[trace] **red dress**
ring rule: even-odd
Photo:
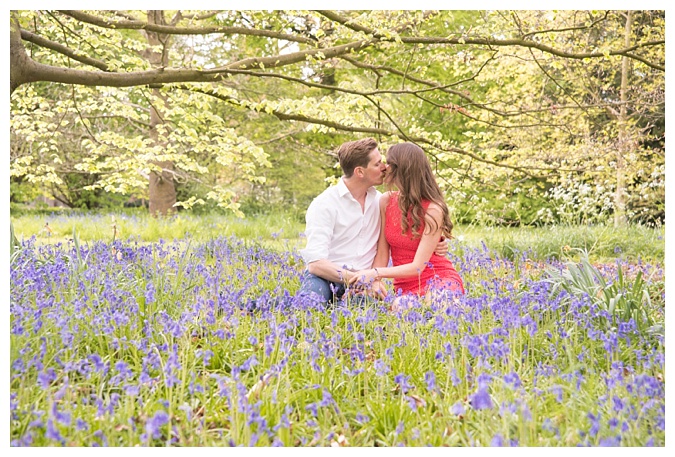
[[[427,265],[418,276],[394,279],[394,288],[397,293],[400,289],[403,294],[410,293],[424,295],[429,287],[449,289],[459,292],[464,293],[464,289],[462,280],[450,261],[445,257],[433,253]],[[385,215],[385,236],[390,248],[393,266],[412,263],[421,239],[412,237],[412,218],[408,216],[409,226],[406,235],[402,234],[401,221],[401,211],[398,205],[399,192],[391,192]],[[423,200],[423,207],[426,212],[430,202]],[[423,233],[425,225],[423,220],[419,232]]]

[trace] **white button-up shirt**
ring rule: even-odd
[[[368,189],[363,212],[360,204],[352,195],[341,178],[338,184],[327,189],[313,200],[306,213],[306,248],[299,252],[307,264],[324,258],[342,267],[357,270],[370,268],[375,257],[380,229],[379,201],[381,193],[373,187]]]

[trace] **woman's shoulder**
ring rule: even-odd
[[[443,209],[441,205],[433,201],[426,201],[426,209],[425,211],[427,215],[436,218],[443,215]]]
[[[388,191],[384,193],[383,193],[381,197],[380,198],[380,204],[381,208],[386,208],[391,200],[397,197],[398,196],[398,192],[392,191]]]

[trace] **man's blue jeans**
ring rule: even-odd
[[[341,299],[345,292],[344,284],[330,281],[305,271],[301,279],[301,285],[298,293],[302,295],[308,295],[315,294],[325,303],[334,303]]]
[[[304,296],[311,296],[325,304],[336,304],[342,300],[345,294],[345,288],[343,283],[332,282],[305,271],[301,279],[301,285],[297,295]],[[359,307],[363,307],[367,305],[375,303],[377,299],[369,297],[364,294],[357,294],[350,297],[347,304]]]

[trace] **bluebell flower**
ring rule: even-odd
[[[545,418],[542,424],[542,429],[549,432],[553,432],[556,431],[556,428],[550,418]]]
[[[12,447],[27,447],[32,445],[33,443],[33,432],[29,431],[19,439],[12,440],[10,443],[11,448]]]
[[[374,364],[376,371],[376,375],[379,376],[383,376],[391,371],[389,367],[383,360],[379,359],[377,359],[374,363]]]
[[[424,376],[425,381],[427,385],[429,391],[433,392],[437,390],[436,379],[435,373],[434,372],[430,370],[430,371],[426,372]]]
[[[491,398],[486,388],[479,388],[477,392],[470,396],[470,403],[473,409],[480,410],[485,409],[489,409],[493,407],[493,403]]]
[[[451,408],[451,413],[457,415],[457,416],[464,415],[465,413],[465,408],[463,403],[459,401],[457,401]]]
[[[503,402],[500,407],[500,415],[505,416],[509,414],[515,414],[515,413],[517,409],[517,405],[515,403],[511,402]]]
[[[364,370],[363,368],[357,368],[353,370],[351,370],[347,367],[343,367],[343,371],[342,372],[348,376],[353,377],[365,371]]]
[[[92,354],[89,356],[89,360],[94,364],[94,370],[97,372],[101,372],[105,374],[106,370],[106,365],[98,354]]]
[[[146,440],[157,439],[161,437],[161,427],[165,425],[169,422],[169,418],[168,414],[164,411],[160,410],[155,413],[154,416],[147,420],[145,427],[145,432]]]
[[[63,438],[54,424],[53,420],[50,418],[47,422],[47,428],[45,433],[45,437],[50,440],[57,441],[63,446],[66,442],[64,438]]]
[[[614,436],[616,437],[611,437],[603,438],[600,440],[599,445],[601,447],[616,447],[620,446],[620,442],[621,440],[620,436]]]
[[[83,419],[78,417],[75,421],[75,429],[81,432],[89,430],[89,424]]]
[[[63,412],[59,411],[56,403],[55,401],[52,405],[52,415],[56,420],[58,422],[65,425],[70,425],[71,421],[71,417],[70,413],[66,412]]]
[[[140,387],[137,385],[132,384],[128,384],[124,386],[124,390],[127,395],[131,396],[135,396],[139,395],[140,391]]]
[[[38,373],[38,383],[43,390],[48,389],[51,384],[56,378],[55,372],[53,368],[48,368],[46,371]]]
[[[153,283],[150,281],[147,282],[144,296],[146,304],[150,304],[154,302],[155,300],[155,289]]]
[[[409,379],[410,381],[410,376],[406,376],[406,375],[401,373],[395,376],[394,381],[398,384],[400,388],[402,393],[407,393],[413,386],[408,383]]]
[[[517,389],[522,386],[522,383],[517,373],[516,372],[513,372],[506,374],[503,379],[508,386],[513,389]]]
[[[362,424],[368,423],[370,421],[370,417],[359,412],[354,419],[358,422]]]
[[[316,417],[318,414],[318,407],[317,403],[311,403],[307,405],[306,404],[305,409],[311,412],[314,417]]]
[[[450,375],[451,377],[451,381],[454,387],[460,384],[461,383],[461,379],[458,377],[457,372],[455,368],[453,368]]]
[[[324,389],[322,393],[322,399],[319,404],[319,406],[324,407],[332,405],[335,405],[335,402],[332,396],[328,391]]]
[[[562,403],[563,399],[563,390],[561,386],[557,385],[552,385],[554,386],[551,386],[550,390],[554,395],[558,403]]]
[[[284,447],[284,445],[282,441],[277,437],[274,437],[271,447]]]
[[[410,396],[404,396],[404,397],[407,401],[409,406],[413,412],[417,411],[418,407],[417,404],[418,400]]]
[[[65,376],[63,380],[63,384],[59,389],[54,395],[54,399],[57,400],[61,400],[64,396],[67,391],[68,387],[68,380],[69,380],[68,376]]]
[[[492,438],[490,446],[495,447],[503,447],[504,445],[504,438],[500,435],[502,434],[497,434]]]
[[[108,441],[102,430],[98,430],[94,432],[93,436],[97,438],[101,441],[101,443],[104,447],[108,445]],[[99,443],[93,443],[93,447],[98,447]]]
[[[592,437],[596,436],[600,428],[600,413],[596,416],[589,412],[586,417],[591,421],[591,427],[589,431],[589,435]]]
[[[613,410],[617,412],[618,412],[622,411],[625,407],[625,402],[619,397],[615,395],[615,396],[612,397],[613,405]]]

